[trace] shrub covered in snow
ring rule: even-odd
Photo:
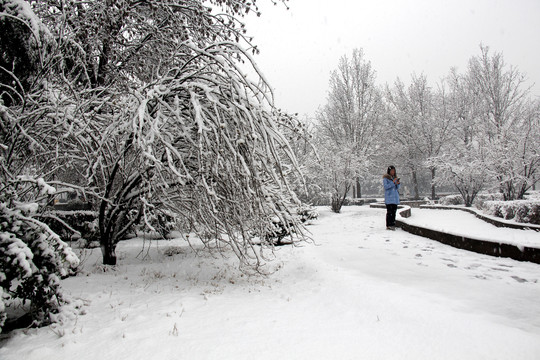
[[[488,201],[504,201],[504,195],[501,193],[483,193],[478,195],[477,196],[474,203],[474,204],[478,209],[482,209],[484,207],[484,203]]]
[[[353,198],[347,197],[344,202],[343,205],[348,206],[359,206],[364,205],[365,201],[362,199],[357,198]]]
[[[460,205],[464,204],[463,197],[460,195],[449,195],[439,199],[439,204],[444,205]]]
[[[39,207],[37,203],[17,202],[14,190],[3,186],[3,192],[0,197],[0,332],[6,318],[8,309],[13,303],[22,303],[33,320],[34,325],[39,325],[51,322],[51,316],[58,312],[60,307],[65,301],[60,289],[59,279],[67,274],[78,265],[79,260],[69,247],[46,225],[34,218]]]
[[[486,201],[503,200],[503,195],[499,193],[482,193],[475,196],[474,203],[473,203],[476,207],[481,208]],[[464,205],[464,200],[462,194],[453,194],[455,195],[450,195],[443,197],[439,200],[439,204],[444,205]]]
[[[285,237],[292,236],[295,230],[295,223],[298,222],[308,224],[313,220],[317,219],[319,215],[318,211],[307,205],[299,206],[296,212],[296,216],[286,223],[281,219],[277,217],[273,217],[268,223],[264,231],[264,238],[266,242],[275,245],[284,245],[282,241]]]
[[[63,241],[70,241],[76,239],[81,239],[85,247],[92,243],[99,241],[99,230],[97,222],[97,212],[88,210],[76,210],[72,211],[52,211],[38,218],[48,225],[50,229],[60,236]]]
[[[484,212],[490,215],[522,223],[527,223],[540,225],[540,201],[522,200],[516,200],[514,201],[487,201],[483,203],[482,208]]]
[[[303,223],[309,222],[309,221],[317,219],[319,215],[318,211],[313,208],[310,206],[305,205],[300,207],[299,207],[297,211],[297,215],[300,217],[300,221]]]
[[[537,191],[529,191],[529,192],[525,194],[527,200],[535,200],[539,202],[540,202],[540,191],[536,190]]]

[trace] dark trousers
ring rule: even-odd
[[[386,220],[386,225],[387,227],[391,226],[395,226],[395,221],[398,204],[386,204],[387,211]]]

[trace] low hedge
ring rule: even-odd
[[[482,207],[483,203],[487,201],[494,201],[503,200],[503,195],[498,193],[481,193],[476,196],[474,201],[474,205],[478,207]],[[463,205],[464,203],[463,197],[459,193],[454,195],[450,195],[443,197],[439,199],[439,204],[442,205],[452,206],[459,205]]]
[[[527,223],[540,225],[540,201],[528,200],[516,200],[514,201],[485,201],[481,207],[484,213],[509,220],[513,220],[520,223]]]

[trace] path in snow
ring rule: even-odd
[[[355,211],[351,208],[346,208],[343,215],[339,220],[332,214],[322,214],[322,222],[332,217],[335,228],[342,228],[341,236],[355,236],[359,242],[333,242],[334,231],[323,229],[323,231],[314,230],[319,243],[327,248],[324,254],[325,260],[346,268],[360,272],[388,282],[394,282],[432,293],[438,293],[463,302],[464,306],[475,306],[498,316],[506,316],[508,321],[526,328],[534,327],[540,331],[540,307],[534,297],[524,296],[518,300],[521,295],[540,295],[540,266],[536,264],[489,256],[458,249],[399,230],[392,232],[385,230],[383,225],[385,210],[373,209],[369,211],[362,209]],[[464,213],[474,220],[478,220],[471,214]],[[374,217],[372,212],[378,212],[380,217]],[[531,285],[522,287],[518,284],[526,284]],[[458,223],[451,226],[457,229]],[[522,230],[510,230],[518,233]],[[499,229],[505,231],[510,229]]]
[[[120,243],[121,264],[116,271],[103,272],[97,263],[100,253],[94,253],[86,262],[88,273],[62,282],[71,295],[87,300],[86,314],[58,326],[16,333],[0,347],[0,359],[72,359],[85,360],[106,358],[123,359],[478,359],[540,359],[540,265],[486,256],[457,249],[398,230],[393,232],[384,229],[385,210],[366,207],[345,207],[342,214],[334,214],[323,208],[319,219],[310,227],[317,246],[307,245],[297,248],[283,247],[276,250],[278,271],[266,278],[247,277],[226,266],[233,261],[207,255],[197,257],[179,241],[178,255],[170,257],[164,254],[176,242],[159,242],[159,248],[153,247],[147,260],[135,259],[141,245],[136,241]]]

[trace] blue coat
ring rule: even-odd
[[[383,177],[383,184],[385,192],[385,204],[398,204],[400,203],[398,190],[399,190],[401,185],[399,184],[395,185],[390,175],[386,175],[384,176]]]

